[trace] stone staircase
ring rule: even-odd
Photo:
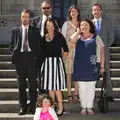
[[[6,48],[4,47],[5,48],[0,48],[0,120],[19,120],[17,119],[26,120],[32,120],[33,116],[32,115],[18,116],[17,114],[19,110],[18,99],[18,88],[15,71],[14,67],[11,63],[11,54],[10,56],[7,46]],[[115,98],[115,102],[113,105],[113,103],[111,104],[112,108],[119,105],[120,106],[120,71],[120,47],[111,47],[110,50],[111,54],[110,55],[111,59],[110,64],[111,62],[111,75],[113,86],[113,97]],[[102,82],[102,80],[100,80],[100,81],[97,88],[96,89],[96,98],[98,98],[100,93],[100,86]],[[65,88],[64,93],[64,101],[68,100],[67,99],[67,91]],[[66,103],[65,105],[66,105],[65,107],[69,106],[69,107],[71,106]],[[73,88],[72,90],[74,90]]]

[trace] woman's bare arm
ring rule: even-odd
[[[68,52],[63,52],[63,60],[65,61],[68,54]]]
[[[105,60],[104,47],[101,47],[100,50],[100,60],[101,58],[100,63],[100,71],[101,73],[105,72],[104,64]]]
[[[79,28],[77,28],[77,30],[74,34],[70,36],[70,40],[72,43],[76,43],[78,39],[78,37],[79,37],[81,32]]]

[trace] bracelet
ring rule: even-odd
[[[99,68],[103,68],[105,67],[101,67]]]

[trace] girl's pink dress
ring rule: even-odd
[[[54,120],[48,111],[46,112],[42,112],[41,110],[40,119],[41,120]]]

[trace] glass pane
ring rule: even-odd
[[[67,18],[68,10],[70,8],[66,7],[68,8],[64,8],[64,18]]]
[[[54,0],[54,6],[56,7],[60,7],[60,0]]]
[[[54,14],[56,17],[60,17],[60,8],[54,8]]]
[[[70,0],[64,0],[64,7],[69,7],[70,4]]]
[[[71,6],[73,4],[77,5],[77,0],[71,0]]]
[[[71,0],[71,5],[74,4],[75,4],[75,0]]]

